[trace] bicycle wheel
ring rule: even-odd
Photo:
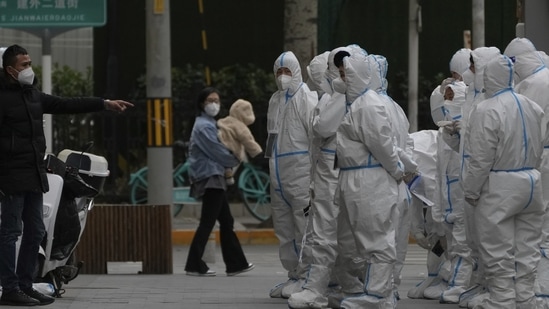
[[[143,167],[135,173],[131,173],[129,185],[131,186],[130,194],[131,204],[146,204],[148,198],[147,194],[148,188],[148,184],[147,179],[148,169],[147,167]]]
[[[270,176],[266,173],[258,169],[249,163],[244,163],[244,168],[239,177],[238,182],[238,187],[244,203],[249,212],[256,218],[261,221],[265,221],[271,217],[270,196]]]
[[[130,197],[132,204],[146,204],[148,199],[148,177],[148,167],[143,167],[135,173],[131,174],[129,185],[131,186]],[[188,171],[189,165],[186,161],[184,164],[180,164],[173,170],[174,187],[180,187],[189,185],[189,180]],[[174,217],[182,210],[183,205],[181,204],[175,204],[174,207]]]

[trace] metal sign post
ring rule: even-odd
[[[7,28],[12,28],[30,33],[42,39],[42,58],[43,62],[42,85],[42,92],[51,94],[52,85],[51,78],[51,39],[59,34],[82,27],[97,27],[106,25],[106,0],[92,0],[66,1],[46,0],[36,1],[2,0],[0,3],[0,27]],[[46,142],[46,152],[51,154],[52,148],[52,115],[44,115],[44,131]]]

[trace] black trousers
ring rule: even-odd
[[[223,260],[226,267],[226,272],[233,272],[248,268],[248,263],[235,232],[234,231],[234,219],[230,211],[225,191],[221,189],[212,189],[206,188],[205,192],[203,196],[200,222],[192,241],[189,251],[185,268],[186,271],[204,273],[208,271],[208,267],[202,258],[209,236],[213,229],[216,221],[219,221],[219,226],[220,242]]]

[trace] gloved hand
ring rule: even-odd
[[[416,172],[409,173],[405,173],[402,180],[408,185],[410,184],[410,182],[419,174],[416,170]]]
[[[448,77],[441,82],[439,90],[442,95],[444,95],[445,91],[447,86],[455,81],[454,78],[450,77]]]
[[[454,126],[457,132],[461,131],[461,121],[457,120],[456,120],[454,124]]]
[[[475,199],[467,197],[465,197],[465,201],[472,206],[476,207],[478,203],[479,198]]]
[[[429,241],[425,236],[423,233],[415,233],[414,238],[416,239],[416,243],[421,247],[427,250],[430,250],[432,246]]]
[[[455,120],[450,122],[445,121],[444,123],[441,121],[439,122],[440,124],[441,122],[444,133],[451,135],[458,133],[461,128],[460,122]]]

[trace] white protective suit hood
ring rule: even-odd
[[[347,86],[346,98],[347,102],[353,102],[361,95],[370,89],[370,84],[372,80],[372,75],[375,74],[376,66],[378,67],[375,57],[369,55],[367,56],[361,53],[353,53],[350,57],[346,57],[343,59],[343,63],[345,71],[345,83]]]
[[[459,74],[460,76],[464,72],[470,67],[470,63],[471,49],[465,48],[463,48],[455,52],[450,61],[449,66],[450,72],[454,72]]]
[[[321,86],[325,78],[325,73],[328,68],[328,56],[331,52],[327,51],[314,57],[309,64],[306,69],[307,69],[308,78],[307,83],[310,89],[319,93],[319,95],[326,92]]]
[[[445,87],[451,88],[454,94],[453,100],[449,101],[450,100],[444,100],[444,106],[446,113],[446,120],[459,120],[462,115],[462,106],[465,102],[466,86],[463,82],[459,81],[455,81]]]
[[[529,76],[544,68],[545,64],[541,54],[536,49],[532,42],[525,38],[515,38],[509,43],[504,52],[505,55],[512,59],[514,63],[515,83],[517,84]]]
[[[496,47],[479,47],[470,52],[473,58],[474,64],[475,69],[474,88],[477,92],[481,92],[484,88],[484,82],[483,77],[486,64],[491,60],[500,55],[500,50]]]
[[[328,58],[328,67],[325,74],[325,80],[321,83],[321,87],[326,93],[333,94],[334,92],[332,84],[333,80],[340,77],[339,70],[334,63],[334,59],[336,54],[341,51],[347,51],[351,55],[356,52],[361,54],[368,55],[366,51],[357,44],[351,44],[346,46],[336,48],[329,53]]]
[[[486,98],[491,98],[495,94],[503,90],[507,89],[512,90],[513,84],[513,64],[510,58],[501,54],[500,56],[493,58],[486,66],[484,72],[484,82],[486,93]]]
[[[388,83],[386,76],[388,69],[388,64],[387,60],[384,56],[371,54],[372,60],[371,59],[373,66],[372,70],[372,74],[370,80],[369,88],[377,92],[386,94],[387,87]]]
[[[275,77],[276,84],[279,91],[283,89],[282,88],[277,78],[276,77],[276,73],[279,68],[285,67],[289,69],[292,73],[292,77],[290,86],[287,91],[291,94],[295,93],[301,85],[303,81],[299,62],[297,58],[293,52],[288,51],[282,53],[276,60],[274,63],[273,70]]]

